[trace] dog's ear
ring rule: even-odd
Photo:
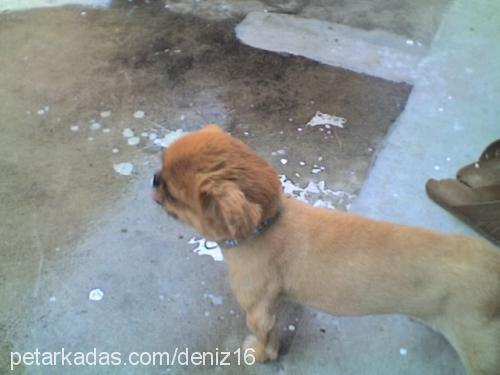
[[[205,182],[201,190],[200,197],[202,211],[204,216],[211,228],[220,238],[241,240],[249,236],[254,228],[256,228],[261,219],[262,211],[261,207],[257,204],[250,202],[239,188],[237,184],[231,181],[216,181],[210,180]]]

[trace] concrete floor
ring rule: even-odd
[[[192,130],[205,122],[218,122],[255,148],[298,186],[321,181],[335,193],[323,192],[309,197],[312,203],[323,202],[369,216],[475,235],[472,231],[429,201],[422,187],[427,179],[453,176],[458,167],[473,160],[490,141],[500,137],[499,111],[500,77],[495,69],[500,53],[493,47],[500,36],[500,6],[493,1],[434,1],[430,5],[380,0],[371,2],[279,1],[117,2],[104,9],[59,8],[0,13],[0,114],[3,121],[0,154],[0,194],[2,198],[0,270],[0,372],[9,367],[8,351],[58,350],[123,352],[172,351],[176,347],[199,351],[235,350],[246,334],[244,319],[229,290],[223,262],[193,252],[194,245],[187,243],[196,233],[169,218],[147,198],[151,174],[158,165],[159,149],[152,134],[160,138],[177,129]],[[285,305],[280,318],[284,354],[274,363],[241,368],[177,366],[99,367],[98,373],[199,373],[464,374],[462,367],[446,340],[428,328],[403,317],[337,318],[296,305]],[[397,83],[343,69],[333,59],[328,67],[299,56],[283,55],[248,47],[237,41],[232,31],[249,11],[293,14],[297,21],[309,17],[350,27],[356,37],[377,27],[395,38],[420,42],[425,50],[410,83]],[[345,129],[310,128],[303,125],[319,110],[347,118]],[[96,373],[96,368],[19,366],[14,373]],[[112,167],[121,162],[131,162],[135,169],[130,177],[117,174]],[[105,293],[101,301],[89,301],[89,292],[97,287]],[[122,135],[128,127],[140,138],[137,144]],[[325,169],[313,174],[314,164]]]

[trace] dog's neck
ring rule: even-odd
[[[281,209],[278,209],[275,215],[262,221],[257,227],[253,229],[249,237],[241,241],[234,239],[228,239],[218,242],[219,246],[224,249],[229,249],[238,247],[241,243],[251,238],[254,238],[262,234],[270,228],[278,219],[281,214]]]

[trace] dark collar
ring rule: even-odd
[[[251,232],[249,238],[253,238],[259,236],[271,227],[277,220],[281,214],[281,210],[278,210],[274,216],[263,221]],[[237,247],[240,245],[240,241],[233,239],[225,240],[218,243],[221,248],[225,249],[229,249]]]

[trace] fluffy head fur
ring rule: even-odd
[[[155,200],[165,208],[172,215],[193,226],[202,234],[212,240],[236,239],[240,240],[245,239],[260,222],[275,215],[279,207],[281,188],[277,174],[273,167],[259,157],[246,145],[229,135],[216,125],[208,125],[201,130],[184,136],[169,147],[163,155],[163,166],[157,177]]]

